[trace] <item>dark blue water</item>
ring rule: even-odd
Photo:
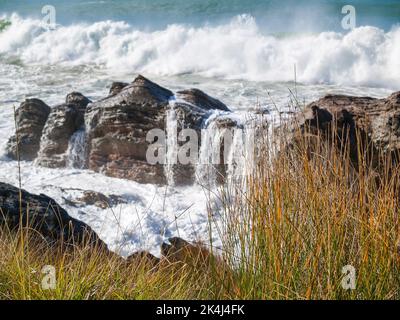
[[[125,21],[132,25],[145,29],[159,29],[173,23],[184,23],[193,25],[214,24],[224,23],[233,17],[240,14],[249,14],[255,17],[259,26],[270,32],[325,31],[329,30],[336,31],[341,29],[341,21],[343,17],[341,10],[344,5],[353,5],[356,9],[358,26],[369,25],[388,30],[395,24],[400,23],[400,0],[394,0],[255,0],[113,0],[92,0],[72,0],[68,1],[54,0],[0,0],[0,15],[15,12],[23,16],[40,17],[42,6],[49,4],[54,5],[57,12],[57,22],[64,25],[80,22],[93,22],[106,20]]]

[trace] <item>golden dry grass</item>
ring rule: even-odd
[[[223,205],[220,234],[223,243],[221,259],[208,259],[206,264],[202,258],[187,259],[183,262],[163,262],[156,268],[142,260],[127,264],[123,259],[105,254],[101,250],[82,248],[66,251],[56,248],[49,249],[22,239],[20,235],[2,230],[0,240],[0,299],[398,299],[400,295],[399,214],[399,169],[389,161],[385,162],[387,167],[380,168],[380,174],[376,173],[360,148],[360,161],[355,168],[345,147],[339,153],[335,147],[314,139],[311,153],[308,139],[304,139],[288,152],[275,152],[270,149],[263,150],[256,169],[240,185],[232,184],[223,187],[220,194]],[[42,290],[41,283],[43,276],[41,269],[46,265],[53,265],[56,270],[57,285],[55,290]],[[356,290],[346,290],[341,287],[342,267],[352,265],[356,271]],[[280,151],[286,148],[281,143]]]

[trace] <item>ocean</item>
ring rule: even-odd
[[[37,97],[52,105],[63,102],[67,93],[78,90],[93,100],[106,96],[112,81],[131,81],[139,73],[175,91],[183,88],[196,87],[221,100],[238,114],[246,114],[256,108],[286,110],[291,96],[290,91],[295,87],[300,101],[309,102],[329,93],[338,93],[384,97],[394,91],[400,90],[400,1],[380,0],[350,1],[306,0],[294,1],[184,0],[50,1],[56,12],[56,27],[50,31],[42,27],[43,8],[49,1],[0,0],[0,181],[17,184],[17,164],[4,156],[4,148],[13,131],[13,106],[28,98]],[[22,163],[23,185],[28,191],[48,194],[67,207],[71,214],[92,226],[113,250],[125,255],[139,249],[147,249],[158,255],[159,245],[165,237],[176,235],[191,239],[207,234],[208,224],[205,202],[211,196],[198,186],[182,189],[171,186],[165,190],[152,185],[144,186],[134,182],[110,178],[92,172],[72,168],[59,170],[40,168],[31,163]],[[115,214],[90,206],[80,210],[68,207],[66,198],[73,197],[76,188],[84,188],[110,194],[118,194],[127,198],[127,203],[119,206]],[[356,11],[356,29],[343,30],[342,20],[346,15],[341,12],[344,5],[353,5]]]

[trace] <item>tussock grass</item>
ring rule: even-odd
[[[230,298],[259,299],[400,299],[400,294],[399,201],[400,171],[389,155],[379,152],[381,160],[379,167],[373,165],[371,151],[368,146],[358,146],[357,162],[353,160],[350,150],[350,139],[344,138],[338,142],[337,128],[333,125],[327,138],[306,128],[300,134],[299,129],[293,134],[298,137],[297,142],[288,149],[287,138],[277,137],[276,150],[264,150],[257,167],[241,188],[234,187],[225,192],[225,204],[224,223],[226,227],[224,248],[225,256],[236,268],[236,285],[240,290]],[[344,290],[341,284],[344,276],[342,268],[348,265],[354,266],[356,273],[356,290]],[[289,130],[283,130],[286,136]]]
[[[7,232],[2,229],[0,243],[0,299],[158,299],[191,299],[198,298],[205,289],[203,286],[207,285],[207,279],[202,279],[201,274],[184,263],[170,263],[166,261],[156,266],[146,259],[128,262],[116,255],[109,254],[100,248],[86,247],[76,247],[65,250],[60,246],[48,247],[47,245],[26,239],[24,233],[22,242],[20,236]],[[49,265],[55,268],[56,289],[43,289],[42,282],[46,274],[42,268]]]
[[[220,257],[208,256],[204,260],[204,250],[193,251],[181,261],[164,260],[156,267],[143,259],[128,263],[117,256],[108,254],[99,249],[76,247],[67,251],[57,247],[50,248],[29,240],[25,231],[14,233],[1,229],[0,234],[0,299],[398,299],[400,295],[399,208],[400,169],[390,161],[382,161],[380,168],[373,167],[364,146],[360,146],[357,163],[352,161],[348,146],[337,147],[337,139],[326,139],[303,132],[297,142],[288,149],[286,138],[274,137],[275,144],[264,142],[255,170],[238,184],[231,183],[220,189],[223,211],[220,227],[223,245]],[[43,275],[41,271],[44,265],[53,265],[56,270],[56,290],[43,290],[41,286]],[[356,271],[356,290],[342,289],[342,267],[352,265]]]

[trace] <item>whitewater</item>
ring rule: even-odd
[[[53,31],[43,30],[41,20],[23,19],[14,14],[8,19],[12,25],[0,34],[0,52],[6,59],[17,58],[24,64],[37,65],[78,66],[85,65],[101,67],[112,73],[142,73],[160,76],[195,74],[200,76],[253,81],[262,81],[285,82],[294,80],[294,65],[296,65],[297,79],[301,83],[316,84],[360,85],[395,89],[400,86],[399,71],[400,65],[400,26],[395,26],[387,32],[376,27],[368,26],[360,27],[348,33],[326,32],[315,34],[300,34],[278,37],[261,31],[253,17],[246,15],[239,15],[226,25],[216,26],[193,27],[185,25],[172,24],[163,30],[148,32],[137,30],[125,22],[104,21],[91,24],[79,24],[67,26],[59,26]]]
[[[146,30],[124,21],[107,20],[95,22],[79,22],[57,26],[55,30],[45,30],[39,19],[12,14],[0,16],[0,20],[6,20],[12,23],[0,32],[0,181],[18,185],[18,164],[4,156],[7,141],[14,131],[13,105],[18,106],[24,99],[36,97],[53,106],[63,102],[67,93],[77,90],[94,101],[107,96],[109,86],[114,81],[131,82],[138,73],[174,91],[196,87],[225,102],[239,120],[261,109],[270,115],[288,111],[292,92],[296,90],[300,101],[307,103],[329,93],[364,95],[380,98],[400,89],[400,25],[393,25],[388,31],[374,26],[362,26],[348,32],[326,31],[279,34],[263,29],[252,15],[241,14],[223,23],[195,25],[184,23],[174,23],[155,30]],[[137,250],[145,249],[159,256],[159,246],[167,237],[178,236],[190,240],[209,241],[210,224],[213,231],[211,242],[218,247],[221,243],[216,222],[221,211],[217,192],[199,183],[186,187],[145,185],[122,179],[111,178],[80,168],[83,136],[79,131],[72,139],[69,151],[69,169],[50,169],[39,167],[30,162],[22,162],[22,188],[34,193],[44,193],[55,199],[73,216],[90,225],[109,246],[111,250],[126,256]],[[111,209],[102,209],[95,206],[75,207],[70,205],[70,201],[82,195],[83,190],[92,190],[108,195],[117,195],[125,201]]]

